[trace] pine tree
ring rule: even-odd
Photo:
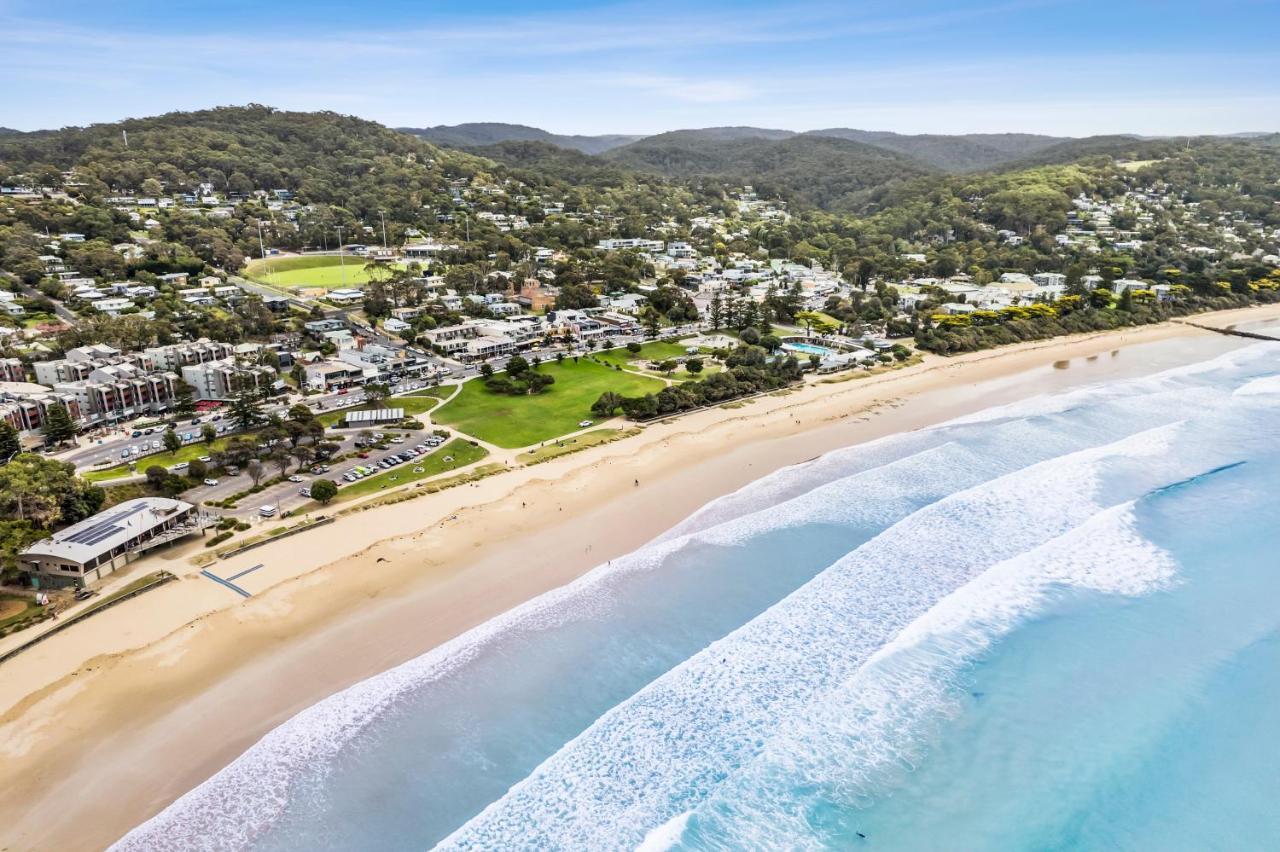
[[[260,395],[253,390],[244,390],[232,402],[229,409],[229,417],[241,431],[250,431],[265,422],[265,417],[262,412],[262,404]]]
[[[65,406],[59,402],[48,407],[42,429],[47,443],[54,445],[61,444],[73,439],[76,434],[76,427]]]
[[[195,412],[194,389],[190,384],[183,380],[179,379],[175,384],[175,388],[174,409],[175,413],[181,416],[190,416]]]
[[[717,331],[721,328],[724,316],[724,304],[719,293],[714,293],[709,308],[709,316],[713,330]]]
[[[17,431],[8,421],[0,420],[0,464],[5,463],[21,452],[21,442]]]

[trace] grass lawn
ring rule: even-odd
[[[4,635],[9,628],[19,629],[26,626],[29,621],[40,620],[44,608],[37,606],[33,599],[20,596],[0,595],[0,635]]]
[[[687,354],[685,345],[665,342],[650,342],[642,345],[640,352],[634,354],[624,347],[618,347],[606,352],[596,352],[594,357],[609,364],[615,364],[625,366],[630,362],[640,360],[659,361],[681,357]]]
[[[665,385],[660,381],[623,372],[583,359],[578,364],[567,358],[562,364],[544,363],[538,370],[555,378],[555,384],[540,394],[520,397],[492,393],[479,378],[466,382],[458,396],[433,413],[433,422],[455,427],[460,431],[505,448],[524,447],[576,431],[581,420],[596,419],[589,409],[604,391],[611,391],[624,395],[633,396],[659,392]]]
[[[400,465],[376,475],[350,483],[341,483],[338,494],[331,503],[338,503],[454,470],[476,462],[488,455],[488,451],[463,439],[454,439],[431,453]],[[416,468],[422,468],[421,472],[416,472]]]
[[[144,473],[147,468],[157,464],[168,468],[179,462],[190,462],[225,446],[227,439],[221,438],[214,441],[212,445],[204,443],[203,441],[184,445],[174,452],[162,452],[142,457],[137,460],[137,473]],[[112,467],[90,471],[82,476],[89,482],[99,482],[126,477],[133,474],[128,464],[121,464]],[[242,436],[251,440],[255,437],[247,434]],[[198,431],[198,427],[191,427],[191,431]],[[149,435],[146,440],[152,440]]]
[[[422,397],[420,396],[432,397],[441,400],[446,399],[454,393],[456,389],[456,385],[446,385],[444,386],[436,386],[419,389],[404,395],[410,397]],[[404,397],[395,397],[399,399]]]
[[[265,284],[282,287],[320,287],[332,289],[348,286],[357,286],[369,282],[369,264],[357,256],[347,256],[343,257],[325,256],[269,258],[252,262],[245,268],[244,276]]]
[[[536,464],[592,447],[608,443],[640,433],[641,429],[616,429],[607,428],[595,430],[520,454],[516,459],[523,464]]]

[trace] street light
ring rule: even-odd
[[[379,210],[380,217],[381,221],[384,249],[388,248],[388,244],[385,223],[385,213],[383,210]]]

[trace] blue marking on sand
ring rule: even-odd
[[[217,576],[206,570],[202,570],[200,574],[232,590],[246,598],[251,596],[249,592],[229,581]]]
[[[265,566],[263,564],[259,564],[226,578],[229,581],[233,581],[257,570]]]

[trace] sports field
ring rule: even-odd
[[[579,430],[579,421],[596,418],[589,409],[603,392],[610,390],[628,397],[659,392],[665,385],[662,381],[615,370],[584,359],[577,363],[567,359],[563,364],[544,363],[537,370],[555,378],[556,382],[541,394],[525,396],[512,396],[491,392],[479,378],[466,382],[457,396],[431,414],[433,422],[452,426],[462,432],[504,448],[525,447]]]
[[[372,266],[359,257],[347,256],[343,258],[326,255],[270,258],[253,261],[247,266],[244,273],[246,277],[262,283],[285,288],[300,288],[311,287],[329,289],[362,285],[370,280],[368,269]]]

